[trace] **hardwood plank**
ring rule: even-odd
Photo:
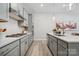
[[[52,56],[52,55],[47,46],[47,44],[46,40],[35,40],[32,45],[29,49],[26,55],[27,56]]]

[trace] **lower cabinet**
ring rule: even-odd
[[[58,45],[58,56],[67,56],[67,49],[63,47],[60,45]]]
[[[54,36],[51,34],[47,34],[48,42],[48,46],[50,49],[54,56],[79,56],[79,42],[68,42],[63,40],[63,38],[61,39],[58,37]]]
[[[28,45],[30,48],[31,43],[33,42],[33,38],[32,34],[28,36]]]
[[[30,33],[29,35],[27,35],[20,39],[9,44],[1,48],[0,49],[0,56],[24,56],[26,53],[28,49],[32,43],[33,39],[33,37]]]
[[[54,56],[57,56],[57,42],[56,42],[52,40],[52,52]]]
[[[47,33],[48,41],[48,46],[50,49],[53,55],[55,56],[59,55],[57,56],[67,56],[68,55],[67,52],[68,52],[67,49],[67,43],[66,43],[63,41],[62,41],[59,39],[55,37],[48,34]]]
[[[28,40],[29,39],[25,40],[25,52],[26,50],[25,54],[27,52],[28,48]]]
[[[68,51],[67,44],[67,43],[59,39],[58,40],[58,56],[67,56],[68,55],[67,51],[68,53],[67,49]]]
[[[27,44],[28,40],[28,36],[24,37],[21,39],[21,56],[24,56],[28,48],[28,42]]]
[[[19,56],[19,46],[18,46],[15,48],[6,55],[7,56]]]
[[[25,37],[21,39],[21,56],[24,56],[26,53],[28,49],[32,43],[33,39],[31,34],[27,36],[25,36]]]
[[[47,39],[48,37],[48,46],[50,49],[53,55],[56,56],[57,54],[57,42],[52,36],[48,34]]]
[[[24,56],[26,51],[25,49],[26,47],[25,46],[25,42],[24,42],[22,43],[21,44],[21,56]]]
[[[48,34],[47,35],[47,40],[48,38],[47,43],[48,48],[50,45],[50,38]]]
[[[5,56],[9,55],[12,56],[19,56],[19,41],[14,41],[16,42],[13,42],[0,49],[0,56]],[[13,52],[13,53],[12,54],[12,52]]]
[[[50,38],[50,43],[49,47],[52,52],[52,40]]]

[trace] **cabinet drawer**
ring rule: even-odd
[[[59,39],[58,40],[58,44],[64,47],[65,48],[67,48],[67,43]]]
[[[57,38],[53,36],[50,35],[50,39],[55,40],[53,41],[57,42]]]
[[[0,49],[0,55],[2,55],[2,56],[7,54],[8,53],[17,46],[19,45],[19,41],[15,41],[17,42],[14,42]]]
[[[21,43],[25,41],[25,40],[29,38],[26,36],[21,39]]]

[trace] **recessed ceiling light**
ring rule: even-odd
[[[72,3],[69,3],[69,6],[72,6]]]
[[[63,4],[63,8],[64,7],[67,5]]]
[[[71,12],[72,7],[72,3],[69,3],[69,9]]]
[[[42,7],[45,5],[43,4],[39,5]]]

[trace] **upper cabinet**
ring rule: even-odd
[[[17,3],[9,3],[9,14],[10,18],[12,18],[19,21],[19,20],[22,21],[25,19],[20,15],[19,11],[20,13],[18,5],[19,7],[19,4]]]
[[[24,17],[27,21],[28,19],[28,13],[26,9],[24,7]]]
[[[14,10],[17,12],[18,12],[18,4],[16,3],[10,3],[9,6]]]
[[[9,15],[10,17],[15,19],[18,20],[27,20],[28,18],[28,14],[25,9],[22,5],[23,4],[17,3],[9,3],[9,13],[10,11]]]
[[[24,18],[25,22],[27,25],[28,27],[28,11],[27,13],[26,9],[24,9]]]
[[[20,4],[18,4],[18,8],[19,14],[20,15],[25,19],[27,20],[28,18],[28,13],[26,9]]]
[[[23,18],[24,16],[24,10],[22,5],[20,4],[18,4],[18,10],[19,16],[20,14]]]
[[[8,9],[9,11],[8,7],[8,3],[0,3],[0,21],[3,22],[8,21]]]

